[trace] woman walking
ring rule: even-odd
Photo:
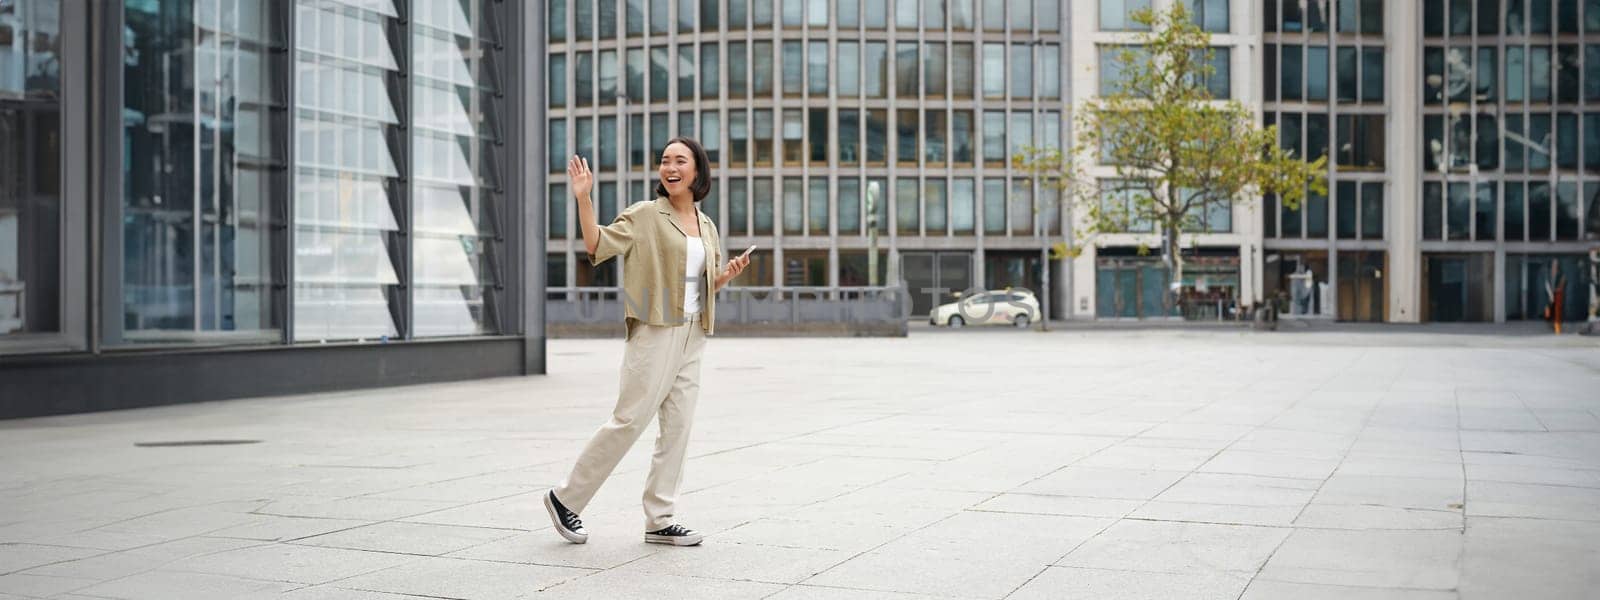
[[[659,417],[659,432],[643,496],[646,542],[684,546],[700,544],[704,536],[676,522],[674,507],[680,484],[699,386],[700,359],[706,336],[713,333],[716,291],[743,271],[750,259],[742,255],[722,265],[723,253],[714,223],[697,208],[712,186],[709,159],[699,142],[680,136],[669,141],[661,153],[655,202],[638,202],[625,209],[609,226],[599,226],[590,196],[594,177],[585,158],[570,158],[568,171],[586,249],[594,266],[621,255],[624,269],[625,348],[618,396],[612,416],[591,438],[567,477],[543,498],[557,533],[572,543],[585,543],[588,537],[579,515],[653,417]]]

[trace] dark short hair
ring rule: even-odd
[[[711,165],[707,153],[699,142],[692,138],[684,136],[671,138],[663,148],[660,154],[664,156],[665,148],[676,143],[685,145],[690,151],[695,163],[696,176],[690,187],[694,202],[700,202],[711,192]],[[654,191],[657,197],[667,197],[668,193],[663,183],[659,181]]]

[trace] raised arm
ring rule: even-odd
[[[591,256],[595,255],[599,242],[600,235],[596,212],[591,199],[590,193],[593,187],[593,175],[586,160],[574,155],[568,162],[568,174],[573,195],[576,200],[578,221],[587,253]]]

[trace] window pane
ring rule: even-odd
[[[573,200],[568,194],[566,184],[550,184],[550,192],[548,200],[547,225],[548,234],[551,239],[565,239],[567,235],[567,207]]]
[[[755,178],[752,186],[753,222],[753,235],[769,235],[773,233],[774,218],[773,179],[764,177]]]
[[[941,165],[946,162],[946,124],[944,111],[930,109],[925,112],[924,141],[924,161],[931,165]]]
[[[281,134],[264,125],[260,108],[232,113],[217,105],[280,96],[286,81],[260,69],[233,81],[233,67],[221,67],[229,76],[205,72],[206,64],[185,63],[175,46],[202,36],[209,60],[282,63],[267,52],[287,50],[282,40],[271,40],[271,48],[239,49],[239,39],[258,36],[207,22],[201,34],[130,8],[125,17],[155,38],[136,44],[144,53],[122,67],[131,87],[124,90],[123,109],[162,112],[164,90],[192,94],[198,81],[205,94],[221,93],[203,107],[185,106],[183,118],[219,118],[200,127],[187,126],[179,131],[201,138],[204,149],[164,134],[161,125],[128,121],[121,143],[154,159],[148,168],[125,166],[124,233],[124,283],[123,306],[126,317],[171,322],[150,324],[151,329],[193,329],[197,319],[203,329],[273,330],[281,326],[273,315],[283,295],[273,290],[273,230],[281,228],[274,200],[288,194],[255,166],[208,163],[207,158],[265,160],[274,159],[270,141]],[[63,155],[63,43],[79,35],[63,30],[59,0],[36,1],[0,7],[0,32],[5,35],[0,56],[0,158],[0,348],[11,335],[66,332],[74,328],[63,322],[65,251],[73,242],[62,239],[64,210],[74,210],[62,185],[62,162],[82,159]],[[207,194],[212,198],[162,197],[164,192]],[[241,273],[208,274],[206,266],[225,266]],[[195,261],[193,236],[197,232],[203,257]],[[181,306],[186,314],[179,317],[163,311]],[[228,125],[237,127],[232,138],[221,135]],[[84,340],[74,331],[70,343],[80,345]],[[198,307],[192,298],[195,292],[204,296]],[[203,177],[203,181],[184,180],[184,175]],[[168,278],[172,273],[186,273],[184,279]],[[211,220],[231,217],[232,223]],[[124,324],[130,330],[143,323]]]
[[[599,32],[598,37],[601,39],[613,39],[617,37],[618,20],[617,7],[616,2],[609,2],[603,1],[598,4],[598,22]]]
[[[849,109],[840,109],[838,113],[838,131],[839,161],[841,165],[852,165],[860,162],[859,145],[860,121],[859,111]]]
[[[554,42],[564,42],[567,37],[567,0],[550,0],[547,7],[548,13],[547,20],[549,41]]]
[[[1506,50],[1506,62],[1505,71],[1506,89],[1505,93],[1507,102],[1523,102],[1526,98],[1524,52],[1522,48],[1513,47]]]
[[[1578,240],[1578,224],[1580,220],[1579,203],[1576,184],[1568,181],[1559,182],[1556,212],[1556,240]]]
[[[747,82],[748,74],[748,58],[747,47],[744,42],[728,42],[728,93],[730,98],[745,98],[748,92]]]
[[[771,166],[774,161],[774,141],[775,125],[773,111],[765,109],[753,110],[752,125],[754,132],[753,138],[755,142],[754,164],[758,166]]]
[[[917,28],[918,22],[918,0],[897,0],[895,8],[895,24],[898,29],[904,29],[913,30]]]
[[[924,218],[927,235],[934,236],[941,236],[946,235],[947,224],[946,217],[946,192],[947,182],[942,179],[928,179],[924,187]]]
[[[1552,216],[1550,191],[1548,183],[1534,183],[1530,182],[1527,196],[1528,206],[1527,217],[1528,241],[1548,241],[1552,239]]]
[[[645,97],[644,73],[646,69],[645,56],[643,49],[634,48],[626,51],[625,80],[626,96],[633,102],[643,102]]]
[[[802,148],[804,133],[803,112],[798,109],[785,109],[783,113],[782,132],[782,140],[783,164],[789,166],[799,166],[802,162]]]
[[[803,230],[805,211],[805,206],[801,179],[794,177],[783,178],[782,184],[783,188],[782,204],[783,208],[783,230],[785,235],[800,235]]]
[[[952,29],[959,31],[970,31],[974,29],[975,22],[973,18],[973,0],[949,0],[950,4],[949,8],[951,25]]]
[[[942,31],[945,27],[944,20],[945,22],[944,8],[945,0],[923,0],[924,13],[924,27],[930,31]]]
[[[1446,226],[1447,238],[1451,240],[1464,240],[1469,239],[1469,222],[1471,210],[1471,185],[1466,183],[1450,183],[1447,187],[1448,195],[1447,199]]]
[[[828,63],[828,48],[826,42],[809,42],[808,88],[811,95],[817,97],[826,97],[828,93],[829,82]]]
[[[988,234],[1003,234],[1005,230],[1005,184],[1003,179],[985,179],[983,184],[984,188],[984,231]]]
[[[1041,47],[1040,56],[1040,97],[1050,99],[1059,99],[1061,93],[1060,80],[1060,45],[1048,44]],[[1224,65],[1224,70],[1219,71],[1222,75],[1222,81],[1227,81],[1227,72]],[[1225,57],[1226,51],[1220,53]]]
[[[1476,201],[1473,219],[1473,225],[1475,229],[1474,239],[1481,240],[1496,240],[1497,217],[1495,185],[1491,183],[1479,183],[1477,187]]]
[[[1551,49],[1547,47],[1536,47],[1531,48],[1529,65],[1530,69],[1530,100],[1540,102],[1548,102],[1551,98],[1552,92],[1551,69]]]
[[[1026,32],[1031,31],[1034,19],[1032,14],[1033,0],[1011,0],[1009,4],[1010,14],[1010,25],[1012,30],[1016,32]]]
[[[1523,182],[1517,181],[1505,181],[1504,202],[1505,221],[1504,226],[1504,241],[1525,241],[1527,237],[1526,233],[1524,187]]]
[[[804,20],[804,2],[807,0],[780,0],[782,7],[782,23],[785,28],[797,28],[801,26]]]
[[[678,47],[678,100],[687,102],[694,98],[694,46],[684,44]]]
[[[1035,76],[1033,72],[1031,47],[1024,44],[1013,44],[1011,48],[1011,93],[1014,98],[1024,98],[1031,97],[1033,93],[1033,81]]]
[[[1362,53],[1362,101],[1367,102],[1382,102],[1384,98],[1384,60],[1382,48],[1363,48]]]
[[[987,31],[1004,31],[1006,22],[1005,19],[1005,8],[1006,0],[982,0],[982,16],[984,29]]]
[[[720,75],[719,66],[718,46],[714,43],[702,43],[700,47],[700,91],[702,99],[714,100],[721,94],[720,86],[723,79]]]
[[[863,72],[865,76],[865,92],[868,98],[887,98],[888,63],[887,50],[887,44],[882,42],[868,42],[866,46],[865,65]]]
[[[1309,239],[1326,239],[1328,235],[1328,201],[1327,196],[1310,191],[1305,198],[1307,223],[1305,236]]]
[[[1012,234],[1018,236],[1033,234],[1033,224],[1032,181],[1025,179],[1013,179],[1011,183],[1011,193],[1009,199],[1010,230]]]
[[[960,99],[969,99],[973,97],[975,68],[974,61],[974,46],[970,43],[954,43],[952,47],[952,72],[951,79],[952,83],[951,96]]]
[[[616,171],[618,164],[618,133],[616,117],[608,115],[599,118],[598,149],[598,155],[597,166],[599,171]]]
[[[728,133],[729,137],[729,165],[736,167],[744,166],[748,162],[750,139],[746,113],[741,109],[732,109],[729,113]]]
[[[903,177],[896,180],[896,195],[895,199],[896,225],[897,232],[903,235],[915,235],[920,233],[919,227],[920,195],[916,178]]]
[[[887,12],[888,9],[887,2],[869,0],[864,3],[866,26],[870,29],[886,29],[888,21]]]
[[[804,58],[801,42],[795,41],[787,41],[782,44],[783,59],[782,68],[783,92],[785,96],[797,96],[801,95],[804,83],[802,65]]]
[[[822,108],[814,108],[809,110],[809,134],[807,142],[810,148],[809,159],[813,165],[826,165],[828,161],[828,136],[829,132],[828,119],[828,109]]]
[[[751,6],[750,17],[753,27],[758,28],[770,28],[773,23],[774,14],[773,9],[773,0],[749,0]],[[742,2],[745,0],[729,0],[730,4],[730,13],[734,12],[734,8],[733,4],[736,2]]]
[[[889,209],[889,195],[890,191],[887,179],[883,178],[869,178],[865,197],[864,212],[872,223],[876,223],[876,229],[879,234],[887,234],[890,226]]]
[[[755,98],[770,98],[774,95],[773,50],[772,42],[758,41],[753,43],[752,50],[752,93]]]
[[[974,139],[973,122],[973,112],[966,110],[957,110],[952,113],[952,130],[951,134],[952,154],[951,161],[959,166],[970,166],[974,161],[973,143]]]
[[[576,1],[574,5],[574,37],[578,40],[589,40],[593,38],[594,22],[594,6],[592,2]]]
[[[1303,64],[1302,47],[1297,45],[1286,45],[1281,47],[1282,55],[1281,61],[1280,96],[1284,101],[1301,100],[1303,92]],[[1287,13],[1289,5],[1285,5],[1285,10]]]
[[[663,102],[667,100],[669,95],[669,56],[667,48],[657,47],[651,49],[650,97],[652,101]]]
[[[1006,159],[1005,133],[1006,121],[1004,113],[999,111],[985,111],[983,115],[983,145],[984,159],[988,166],[1004,166]]]
[[[858,179],[851,177],[839,179],[838,186],[837,211],[838,232],[839,236],[856,235],[861,231],[861,208],[860,183]]]
[[[920,89],[919,80],[920,66],[918,60],[918,50],[916,42],[899,42],[896,48],[896,92],[899,98],[916,98]]]
[[[1557,93],[1558,101],[1565,103],[1577,103],[1581,94],[1579,84],[1581,69],[1579,62],[1578,46],[1574,44],[1563,44],[1558,46]]]
[[[1231,99],[1231,50],[1227,48],[1213,48],[1210,65],[1211,72],[1207,80],[1208,91],[1213,99]]]
[[[613,105],[618,97],[619,85],[619,74],[618,55],[615,50],[605,50],[600,53],[599,68],[599,102],[603,105]]]
[[[817,236],[829,236],[829,215],[828,180],[824,177],[811,177],[809,184],[809,188],[807,196],[808,214],[808,235]]]
[[[1014,156],[1024,151],[1024,149],[1033,145],[1032,113],[1015,111],[1011,113],[1009,133],[1010,143],[1009,156]]]
[[[1101,29],[1109,31],[1144,30],[1149,28],[1135,22],[1130,16],[1136,11],[1150,8],[1150,0],[1099,0]]]
[[[828,0],[809,0],[807,10],[807,24],[814,28],[825,28],[829,21]]]
[[[1362,239],[1379,240],[1384,239],[1384,197],[1383,184],[1379,182],[1366,182],[1361,184],[1361,201]]]
[[[750,230],[748,222],[749,216],[749,202],[748,181],[742,178],[729,180],[728,216],[729,236],[742,236],[749,235]]]
[[[1356,239],[1358,235],[1358,229],[1359,199],[1357,195],[1358,183],[1349,181],[1339,181],[1336,186],[1336,196],[1335,200],[1337,207],[1336,234],[1339,239]]]
[[[970,178],[958,178],[952,181],[949,207],[950,213],[949,218],[953,232],[958,235],[965,234],[972,234],[975,226],[975,181]]]
[[[860,13],[859,0],[837,0],[837,24],[840,30],[851,29],[855,29],[860,27],[859,11]]]
[[[1003,98],[1005,91],[1005,50],[1003,44],[995,44],[985,43],[983,47],[983,93],[985,98]]]
[[[550,107],[564,107],[566,103],[566,89],[567,67],[566,56],[562,54],[554,54],[549,57],[549,69],[548,100]]]
[[[665,34],[669,32],[670,25],[669,0],[651,0],[651,34]],[[581,6],[589,3],[588,2],[579,0],[578,5]]]
[[[1059,30],[1060,26],[1060,4],[1059,0],[1038,0],[1037,7],[1037,15],[1035,20],[1041,32],[1054,32]]]
[[[1328,48],[1324,46],[1308,46],[1306,54],[1306,66],[1307,100],[1314,101],[1326,100],[1328,96]]]
[[[1342,103],[1352,103],[1357,101],[1359,93],[1358,86],[1358,48],[1351,46],[1339,46],[1336,53],[1336,97]],[[1345,3],[1340,6],[1348,5],[1352,3]]]
[[[700,17],[702,30],[709,31],[714,31],[720,29],[721,25],[719,17],[719,0],[701,0],[701,12]]]
[[[1304,155],[1306,160],[1315,160],[1327,155],[1329,142],[1328,115],[1324,114],[1311,114],[1306,116],[1306,146]],[[1350,118],[1348,115],[1340,115],[1340,124],[1347,124]],[[1341,163],[1345,163],[1346,159],[1341,156]],[[1344,143],[1339,146],[1344,149]]]
[[[856,42],[840,42],[837,49],[838,85],[838,96],[853,98],[860,94],[860,45]]]
[[[549,171],[553,173],[563,172],[567,165],[567,160],[572,156],[566,150],[566,119],[550,119],[548,128],[549,158]]]
[[[869,165],[878,166],[885,165],[888,159],[887,122],[887,115],[885,110],[868,110],[867,133],[866,143],[867,147],[866,157]]]
[[[700,129],[698,137],[702,144],[711,163],[715,165],[720,162],[721,148],[721,132],[719,116],[714,110],[700,113]]]
[[[916,110],[896,110],[897,152],[896,162],[902,165],[915,165],[918,159],[917,144],[917,134],[919,126],[919,121]]]
[[[1494,170],[1499,168],[1499,149],[1500,145],[1499,124],[1493,115],[1487,114],[1479,114],[1476,119],[1477,134],[1476,143],[1476,162],[1479,169],[1488,170]]]
[[[591,106],[593,102],[594,89],[593,72],[593,55],[589,52],[579,52],[575,54],[574,69],[574,104],[578,106]]]
[[[1440,240],[1443,236],[1442,184],[1434,182],[1424,182],[1423,187],[1423,238],[1427,240]]]
[[[926,83],[926,92],[929,97],[936,98],[943,98],[946,92],[946,57],[945,50],[946,46],[942,43],[926,43],[925,48],[925,56],[924,63]]]

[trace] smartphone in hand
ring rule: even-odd
[[[757,245],[753,244],[746,249],[743,253],[735,259],[742,259],[747,257],[756,249]]]

